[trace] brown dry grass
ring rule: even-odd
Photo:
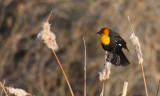
[[[130,52],[126,54],[132,64],[127,67],[117,67],[113,66],[111,72],[111,76],[105,87],[105,96],[118,96],[121,91],[124,80],[129,82],[127,94],[129,96],[145,95],[143,80],[141,74],[141,69],[137,66],[137,62],[132,45],[129,39],[130,33],[129,34],[130,29],[127,18],[128,14],[133,22],[134,30],[138,36],[141,44],[144,62],[144,67],[146,78],[149,96],[152,96],[156,94],[157,87],[157,83],[160,77],[159,65],[160,59],[160,38],[159,26],[160,18],[160,8],[159,10],[160,2],[157,0],[139,0],[141,1],[134,0],[130,1],[126,0],[110,0],[106,1],[102,0],[84,0],[80,1],[76,0],[42,0],[38,1],[18,0],[0,0],[0,71],[0,81],[6,80],[6,86],[12,86],[26,90],[28,92],[37,96],[61,96],[70,95],[69,90],[57,64],[57,63],[52,54],[44,44],[42,47],[41,43],[37,43],[37,34],[41,29],[41,24],[47,17],[49,12],[53,9],[53,15],[50,20],[51,23],[55,32],[60,49],[57,53],[63,63],[64,68],[73,88],[75,96],[82,96],[83,92],[83,72],[84,54],[82,36],[84,33],[87,47],[87,90],[91,90],[87,92],[87,96],[98,96],[101,90],[101,83],[98,77],[98,71],[100,71],[103,66],[104,60],[104,52],[101,47],[99,37],[95,34],[101,27],[108,26],[120,33],[127,42],[130,50]]]

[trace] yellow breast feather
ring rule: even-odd
[[[104,36],[101,36],[101,43],[105,45],[108,45],[110,42],[110,37],[106,35],[102,35]]]

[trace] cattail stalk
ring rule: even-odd
[[[100,96],[103,96],[104,94],[105,84],[107,79],[109,79],[111,71],[110,73],[111,65],[111,63],[106,60],[108,56],[106,55],[109,55],[106,50],[105,55],[105,63],[101,72],[99,72],[99,80],[102,81],[102,88]]]
[[[110,75],[111,71],[110,73],[111,67],[111,63],[106,60],[108,56],[106,55],[109,55],[106,50],[105,55],[105,63],[102,70],[101,71],[100,73],[99,71],[99,80],[102,81],[109,79]]]
[[[52,50],[53,54],[54,54],[57,61],[60,67],[63,74],[65,78],[69,88],[72,95],[73,96],[74,96],[74,94],[71,87],[67,77],[61,64],[54,50]]]
[[[127,92],[128,82],[125,81],[124,84],[123,89],[122,96],[126,96]]]
[[[84,96],[86,96],[86,47],[85,38],[83,36],[84,46],[85,50],[85,54],[84,67]]]
[[[104,92],[106,80],[102,81],[102,89],[100,95],[100,96],[104,96]]]
[[[143,67],[143,63],[142,65],[143,61],[142,54],[140,45],[138,37],[135,35],[133,28],[130,21],[129,17],[128,15],[128,19],[131,27],[132,33],[131,37],[130,38],[132,43],[133,43],[137,57],[138,57],[139,64],[141,65],[141,69],[144,83],[145,88],[146,96],[148,96],[147,86],[146,83],[144,71]]]
[[[61,64],[55,52],[58,48],[58,44],[56,42],[56,37],[54,33],[50,31],[50,26],[49,22],[48,22],[50,17],[52,13],[52,10],[49,16],[46,21],[45,23],[44,21],[43,28],[43,29],[38,35],[39,38],[42,39],[49,49],[51,49],[59,65],[64,76],[69,88],[72,95],[73,96],[74,96],[74,94],[71,87],[67,77]]]
[[[8,95],[2,83],[0,81],[0,84],[4,91],[6,95],[7,96],[8,96]]]

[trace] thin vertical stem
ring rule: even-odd
[[[105,79],[102,84],[102,90],[100,96],[104,96],[105,83],[106,81]]]
[[[54,11],[51,11],[47,19],[46,18],[46,22],[48,22],[53,12]]]
[[[85,55],[84,68],[84,96],[86,96],[86,47],[85,38],[83,37],[84,44],[85,50]]]
[[[72,95],[73,96],[74,96],[74,94],[71,87],[67,77],[60,62],[54,50],[52,50],[53,54],[54,54],[57,61],[60,67],[65,78],[69,88]]]
[[[141,63],[142,74],[144,82],[145,89],[146,95],[147,96],[148,96],[147,85],[146,86],[145,76],[143,68],[143,65]]]
[[[127,92],[128,82],[125,81],[124,84],[123,89],[122,96],[126,96]]]

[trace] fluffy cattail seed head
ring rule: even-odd
[[[140,64],[144,63],[143,62],[143,59],[140,45],[138,37],[134,35],[136,34],[132,33],[130,37],[130,39],[134,46],[135,50],[139,63]]]
[[[50,24],[48,22],[44,22],[42,26],[43,28],[41,31],[40,33],[39,31],[38,38],[42,39],[49,49],[51,49],[55,51],[58,49],[58,45],[56,41],[56,35],[52,32],[50,30]]]

